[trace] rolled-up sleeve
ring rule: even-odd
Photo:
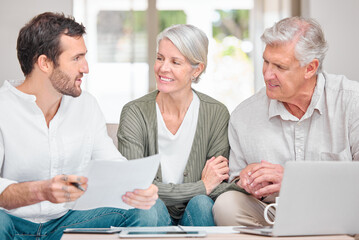
[[[5,153],[4,152],[4,143],[2,133],[0,129],[0,172],[1,174],[2,172],[3,166]],[[10,185],[14,183],[18,183],[15,181],[11,180],[4,178],[3,179],[2,173],[0,176],[0,194]]]
[[[351,113],[350,111],[349,126],[349,132],[348,130],[351,149],[352,157],[354,161],[359,161],[359,100],[357,97],[352,105]]]

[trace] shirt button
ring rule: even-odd
[[[188,172],[186,170],[183,174],[184,177],[185,175],[185,178],[188,174]]]

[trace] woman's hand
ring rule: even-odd
[[[217,156],[219,157],[212,157],[211,159],[207,160],[206,164],[202,172],[202,177],[201,179],[204,183],[206,190],[207,195],[209,195],[214,189],[216,187],[223,181],[228,179],[229,177],[229,172],[228,161],[225,157],[221,156]]]

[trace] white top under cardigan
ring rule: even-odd
[[[161,159],[162,181],[167,184],[170,183],[179,184],[183,183],[183,173],[186,166],[191,149],[197,125],[200,101],[197,95],[193,91],[193,99],[179,128],[174,136],[167,128],[157,103],[156,106],[158,128],[158,146]]]
[[[72,174],[81,175],[90,160],[120,159],[125,160],[118,151],[107,133],[104,117],[94,97],[85,91],[78,97],[63,96],[58,111],[47,127],[44,115],[36,103],[36,97],[22,92],[14,87],[6,80],[0,90],[0,194],[12,183],[50,179],[59,174]],[[62,204],[56,204],[44,201],[39,203],[7,211],[11,214],[35,222],[45,222],[62,216],[69,210]]]

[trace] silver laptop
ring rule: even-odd
[[[243,233],[247,233],[270,236],[322,235],[349,234],[359,234],[359,162],[330,162],[326,161],[310,162],[293,162],[286,163],[281,189],[279,201],[276,211],[275,224],[271,227],[239,227],[235,229]]]

